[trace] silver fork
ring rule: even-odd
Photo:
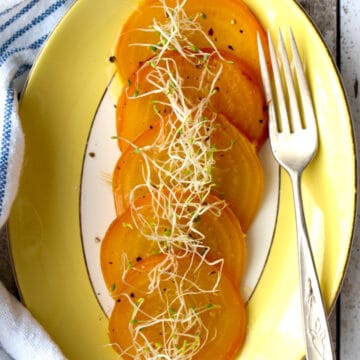
[[[320,359],[324,360],[335,359],[329,329],[325,307],[320,288],[306,226],[304,214],[301,190],[301,176],[305,168],[313,158],[317,150],[318,144],[317,126],[311,96],[293,33],[290,30],[290,40],[292,56],[292,65],[295,70],[293,74],[286,51],[282,35],[279,30],[279,51],[280,55],[278,61],[270,33],[268,39],[273,76],[274,86],[272,86],[271,77],[268,70],[263,48],[259,35],[258,40],[259,56],[264,89],[269,111],[269,134],[272,151],[276,159],[289,175],[292,182],[297,231],[301,305],[307,360]],[[280,72],[282,67],[283,77]]]

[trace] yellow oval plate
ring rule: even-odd
[[[100,305],[89,278],[81,240],[80,207],[83,162],[87,149],[87,142],[95,114],[113,74],[113,66],[108,60],[112,53],[121,25],[136,5],[136,0],[110,0],[94,1],[78,0],[53,33],[33,69],[22,99],[20,110],[26,141],[26,151],[22,177],[18,196],[13,208],[9,224],[12,255],[20,291],[27,307],[44,326],[70,359],[114,359],[118,356],[108,345],[107,318]],[[307,71],[318,119],[320,146],[318,154],[304,175],[303,186],[307,219],[326,303],[330,309],[334,302],[342,281],[349,253],[355,216],[355,198],[356,188],[355,155],[351,119],[341,83],[331,58],[319,35],[307,17],[295,2],[283,0],[246,0],[266,28],[275,33],[279,27],[287,31],[290,25],[295,33]],[[300,359],[304,353],[302,342],[299,303],[295,228],[290,183],[286,175],[281,173],[280,199],[273,243],[259,282],[248,303],[248,334],[240,359]]]

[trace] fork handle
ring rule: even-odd
[[[292,181],[296,220],[298,247],[299,273],[300,277],[300,293],[306,350],[306,354],[307,360],[335,360],[326,312],[312,253],[311,246],[309,241],[304,214],[301,190],[301,173],[289,173]]]

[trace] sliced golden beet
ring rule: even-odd
[[[213,142],[219,149],[224,148],[229,144],[229,139],[233,144],[232,148],[228,151],[220,152],[216,152],[214,156],[216,163],[213,169],[213,175],[215,184],[214,193],[224,198],[240,221],[242,229],[246,232],[251,224],[255,216],[261,202],[264,188],[264,179],[263,170],[254,145],[228,121],[223,117],[219,117],[219,125],[214,133]]]
[[[196,18],[204,33],[219,50],[231,50],[237,57],[242,59],[254,69],[259,79],[260,77],[257,44],[256,38],[258,32],[266,45],[266,36],[263,28],[255,16],[241,0],[222,0],[220,7],[219,0],[189,0],[183,6],[188,18]],[[132,13],[123,27],[118,42],[116,50],[116,61],[119,74],[124,83],[135,72],[139,65],[151,58],[154,54],[154,45],[158,44],[160,39],[157,31],[144,31],[140,29],[151,30],[154,18],[160,24],[169,23],[169,17],[165,13],[160,0],[145,0],[140,3],[137,10]],[[189,31],[182,29],[183,34],[196,48],[209,48],[209,41],[200,31]],[[177,0],[167,0],[166,4],[170,7],[176,7]],[[149,44],[149,46],[138,46],[134,44]]]
[[[186,60],[177,52],[168,52],[165,56],[170,56],[171,60],[176,62],[179,75],[183,80],[183,94],[193,102],[210,95],[212,86],[216,91],[211,97],[209,109],[217,113],[223,114],[259,148],[267,138],[267,109],[262,87],[252,69],[245,63],[228,52],[221,51],[222,60],[217,54],[213,54],[208,58],[206,68],[204,64],[200,66]],[[119,138],[119,145],[123,152],[128,146],[128,142],[123,140],[124,138],[133,142],[140,134],[153,125],[156,120],[153,104],[157,100],[156,109],[163,117],[172,110],[170,105],[164,105],[160,102],[167,102],[166,96],[162,93],[154,93],[155,86],[148,81],[148,75],[156,71],[150,64],[142,67],[130,77],[129,87],[124,88],[118,102],[117,109],[117,130]],[[215,74],[219,71],[221,66],[221,74],[216,83],[212,85]]]
[[[131,209],[128,209],[125,213],[115,219],[108,229],[102,242],[101,249],[101,266],[105,282],[111,294],[116,296],[119,290],[122,286],[122,277],[128,264],[134,265],[139,264],[146,258],[161,250],[161,244],[155,241],[146,239],[139,231],[132,218]],[[224,265],[231,274],[236,284],[240,284],[245,269],[246,253],[246,249],[245,236],[241,229],[239,221],[229,207],[222,209],[221,216],[217,216],[210,211],[205,212],[195,224],[195,229],[204,235],[203,245],[210,249],[206,255],[212,259],[224,259]],[[145,197],[137,200],[137,207],[141,209],[141,215],[147,219],[149,223],[155,218],[152,203],[151,195],[147,194]],[[170,226],[169,222],[161,220],[161,228],[165,232]],[[220,200],[211,194],[206,200],[207,203],[213,203]],[[192,238],[197,239],[196,233],[192,233]],[[161,210],[158,215],[161,219],[162,214]]]
[[[126,278],[128,284],[123,289],[123,294],[117,298],[109,323],[109,336],[114,349],[121,353],[124,360],[133,359],[136,355],[140,358],[145,358],[145,354],[154,358],[166,353],[171,359],[178,356],[193,353],[192,359],[215,359],[219,360],[232,359],[238,352],[245,338],[246,324],[245,307],[238,288],[233,283],[227,273],[223,272],[216,292],[211,291],[214,287],[219,275],[219,268],[188,257],[175,260],[176,265],[176,276],[172,270],[172,265],[159,277],[156,289],[149,293],[150,281],[148,275],[161,262],[165,267],[167,260],[164,255],[150,257],[145,260],[141,267],[130,271]],[[179,301],[179,289],[184,291]],[[199,291],[201,289],[209,291]]]
[[[210,137],[211,144],[218,149],[229,149],[225,151],[218,151],[214,152],[215,165],[212,170],[214,186],[213,193],[225,199],[240,221],[242,229],[246,232],[254,217],[261,201],[263,190],[263,172],[261,164],[258,158],[255,146],[222,115],[218,115],[214,132]],[[121,156],[116,165],[113,176],[113,190],[117,214],[122,214],[129,207],[129,194],[135,186],[144,183],[144,159],[142,151],[134,151],[134,147],[129,147]],[[135,142],[135,150],[153,143],[159,132],[159,125],[155,125],[150,129],[146,130]],[[136,191],[136,199],[149,192],[145,187]],[[164,155],[155,152],[147,155],[155,158]],[[153,181],[156,185],[157,171],[152,171]]]

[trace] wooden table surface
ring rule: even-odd
[[[318,28],[330,50],[332,55],[340,70],[352,112],[356,141],[360,145],[360,99],[358,95],[358,74],[360,74],[360,0],[296,0],[309,15]],[[357,219],[354,234],[353,247],[346,275],[341,293],[331,316],[331,323],[334,340],[336,344],[337,359],[346,360],[355,360],[360,359],[360,258],[359,219]],[[8,258],[6,235],[6,230],[3,229],[0,234],[0,278],[11,292],[16,294],[16,286],[12,276],[10,262]]]

